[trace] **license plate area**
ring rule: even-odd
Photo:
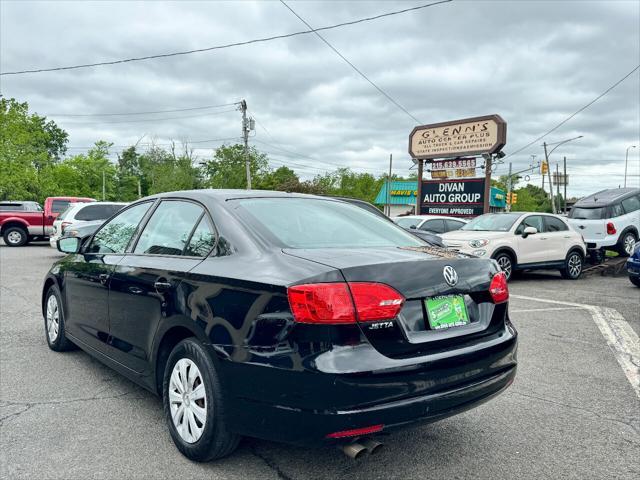
[[[463,295],[447,295],[427,298],[424,302],[430,330],[444,330],[457,327],[462,327],[469,324],[470,320],[466,305],[465,299]]]

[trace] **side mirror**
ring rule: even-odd
[[[78,253],[80,249],[81,243],[80,238],[76,237],[65,237],[57,240],[57,248],[60,252],[67,253]]]
[[[417,229],[416,225],[411,225],[409,228],[414,230]]]
[[[527,228],[526,226],[522,234],[523,238],[527,238],[527,236],[539,233],[535,227],[528,226]]]

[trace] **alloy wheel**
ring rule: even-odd
[[[572,254],[569,258],[567,268],[571,277],[576,279],[580,275],[582,268],[582,261],[581,257],[577,254]]]
[[[58,337],[59,329],[59,325],[60,313],[57,298],[56,296],[52,294],[49,297],[47,301],[46,318],[46,322],[47,332],[50,343],[54,344]]]
[[[505,255],[498,257],[497,262],[500,267],[505,274],[508,280],[509,277],[510,278],[512,271],[512,263],[508,256]]]
[[[22,234],[18,231],[14,230],[10,232],[9,232],[7,236],[7,241],[12,244],[19,244],[22,240]]]
[[[623,247],[624,247],[625,252],[630,256],[633,252],[636,241],[634,236],[632,235],[634,234],[627,234],[624,239]]]
[[[202,435],[205,426],[208,406],[203,376],[195,363],[187,358],[181,358],[175,365],[171,374],[168,392],[172,419],[175,427],[182,440],[188,443],[195,443]]]

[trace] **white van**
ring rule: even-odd
[[[639,240],[640,224],[640,188],[620,188],[601,191],[578,200],[569,214],[569,223],[577,232],[581,233],[589,249],[603,249],[616,251],[623,256],[629,256],[633,252],[635,243]]]

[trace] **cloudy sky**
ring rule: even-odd
[[[389,153],[394,155],[394,173],[409,174],[408,135],[417,122],[379,93],[318,38],[311,34],[189,55],[73,70],[0,76],[1,94],[28,102],[32,110],[52,118],[70,134],[69,154],[83,152],[99,138],[114,143],[114,153],[135,142],[165,144],[172,139],[192,142],[201,158],[222,142],[230,143],[240,136],[240,113],[231,106],[141,115],[79,116],[93,114],[149,112],[225,105],[245,98],[257,124],[253,144],[270,155],[273,166],[289,165],[305,178],[342,166],[381,175],[388,169]],[[496,113],[508,122],[507,154],[518,151],[604,92],[640,64],[640,3],[636,0],[608,1],[457,1],[324,32],[325,39],[423,124]],[[180,2],[37,2],[0,0],[0,69],[3,73],[114,60],[202,48],[305,30],[306,26],[278,1]],[[638,69],[615,89],[544,139],[551,143],[578,136],[585,137],[558,148],[551,158],[552,167],[566,155],[570,177],[569,194],[582,195],[600,188],[616,187],[623,182],[625,151],[629,145],[640,145],[640,77]],[[424,2],[360,1],[290,1],[290,6],[315,28],[430,3]],[[543,157],[542,140],[507,158],[518,171]],[[640,185],[640,148],[629,150],[629,185]],[[541,184],[537,171],[529,181]],[[506,162],[496,173],[506,173]]]

